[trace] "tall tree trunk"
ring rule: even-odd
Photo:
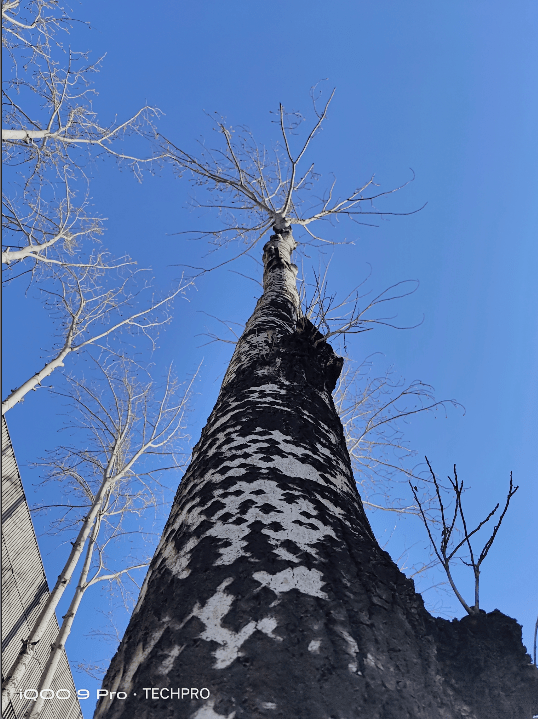
[[[462,692],[440,662],[452,663],[455,644],[448,628],[446,657],[437,658],[437,624],[424,609],[421,597],[375,540],[355,485],[341,425],[330,397],[343,363],[308,320],[301,318],[295,278],[297,270],[289,258],[295,244],[290,230],[277,230],[264,248],[264,292],[235,350],[217,402],[192,456],[130,623],[102,686],[111,693],[100,701],[95,716],[101,719],[158,719],[166,717],[201,719],[255,719],[278,717],[288,719],[403,719],[450,719],[503,716],[476,712],[470,705],[473,690]]]

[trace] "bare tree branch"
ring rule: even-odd
[[[90,78],[93,73],[98,72],[102,58],[90,64],[87,53],[64,51],[60,43],[53,40],[60,28],[68,32],[74,21],[67,16],[63,8],[53,0],[37,0],[24,3],[21,12],[20,3],[2,3],[3,40],[12,60],[12,76],[6,75],[3,88],[3,114],[2,143],[5,162],[29,165],[28,181],[43,182],[45,170],[52,169],[63,175],[66,167],[79,169],[80,159],[72,154],[72,150],[91,148],[128,163],[138,177],[144,164],[151,163],[156,159],[154,153],[145,157],[133,152],[116,149],[116,143],[130,137],[152,141],[156,136],[155,121],[160,115],[160,110],[146,105],[126,120],[102,126],[92,108],[92,98],[95,94]],[[22,22],[15,13],[22,13],[32,21]],[[19,75],[19,65],[23,72]]]
[[[75,193],[72,189],[69,175],[66,170],[62,183],[63,196],[57,197],[55,192],[52,198],[46,200],[44,192],[38,193],[33,199],[29,192],[23,199],[15,200],[3,193],[2,202],[3,206],[2,219],[3,226],[2,263],[12,267],[26,260],[32,260],[32,274],[36,271],[39,264],[75,267],[88,267],[92,265],[88,260],[80,262],[77,256],[87,257],[87,253],[81,251],[83,240],[95,244],[103,231],[102,219],[88,214],[89,204],[87,198],[78,206],[74,204]],[[113,269],[133,262],[125,258],[107,265],[103,265],[102,269]],[[38,279],[44,279],[41,274]]]
[[[369,293],[359,294],[360,289],[368,279],[369,275],[355,288],[342,299],[337,301],[336,295],[329,294],[327,280],[330,262],[318,273],[314,270],[314,279],[312,296],[308,299],[307,286],[306,280],[301,281],[300,294],[303,310],[303,315],[317,327],[321,335],[316,344],[323,342],[334,336],[355,334],[368,331],[375,325],[383,325],[398,329],[412,329],[419,325],[404,327],[398,326],[390,322],[395,317],[369,317],[368,314],[379,305],[409,296],[415,292],[418,286],[418,280],[407,280],[396,283],[384,290],[371,300],[364,300]],[[412,284],[412,289],[402,291],[398,288]]]
[[[223,138],[223,147],[212,149],[202,142],[200,154],[196,156],[182,149],[161,134],[159,156],[168,161],[180,175],[189,174],[194,187],[204,187],[209,193],[209,201],[201,203],[193,200],[194,207],[216,209],[222,224],[221,229],[204,233],[217,247],[236,239],[251,244],[255,235],[261,236],[273,225],[277,230],[294,225],[302,227],[312,239],[335,245],[334,241],[313,234],[308,225],[318,221],[336,221],[343,216],[360,223],[360,217],[368,215],[412,214],[418,210],[407,213],[384,212],[375,208],[374,201],[405,187],[414,177],[399,187],[383,192],[370,192],[376,186],[372,176],[343,198],[335,196],[335,181],[320,199],[311,192],[319,177],[312,162],[301,175],[299,167],[315,136],[320,132],[334,94],[334,89],[320,113],[315,109],[316,119],[297,151],[292,150],[289,134],[294,134],[302,119],[297,113],[288,113],[281,104],[277,110],[280,139],[272,152],[258,145],[249,129],[241,126],[233,128],[227,126],[223,118],[216,116],[211,118],[215,129]]]
[[[88,266],[92,250],[86,252],[85,245],[95,242],[102,233],[102,220],[89,212],[88,179],[83,166],[101,153],[112,156],[121,163],[127,163],[139,180],[144,166],[151,166],[156,158],[153,148],[156,135],[155,121],[160,115],[158,109],[145,105],[126,120],[102,125],[92,108],[92,99],[96,92],[92,84],[92,75],[99,71],[100,61],[89,63],[86,53],[65,52],[57,36],[62,30],[68,33],[74,23],[57,0],[12,0],[2,3],[3,44],[11,59],[11,67],[4,73],[2,145],[4,162],[3,225],[2,263],[15,272],[8,272],[5,281],[10,282],[28,271],[42,283],[47,280],[46,267],[51,265],[83,268]],[[85,185],[85,200],[77,206],[74,200],[81,182]],[[111,269],[121,265],[128,259],[110,263]],[[23,263],[26,270],[19,274],[19,263]],[[123,149],[126,139],[131,144],[128,150]]]
[[[11,392],[2,404],[2,415],[23,399],[29,392],[35,389],[58,368],[63,367],[67,356],[91,346],[96,346],[103,340],[123,330],[141,333],[154,343],[153,332],[170,321],[171,315],[165,310],[177,296],[184,292],[191,282],[180,281],[179,286],[162,299],[153,298],[146,309],[129,313],[135,299],[147,286],[140,289],[133,283],[140,271],[128,272],[118,286],[108,289],[101,284],[103,259],[98,255],[87,268],[63,267],[61,272],[56,275],[56,288],[52,289],[41,288],[46,295],[48,308],[58,319],[60,326],[60,338],[53,355],[40,370]],[[155,315],[159,309],[165,311],[162,317]]]
[[[364,362],[357,366],[347,358],[333,394],[336,409],[341,420],[352,465],[364,504],[374,509],[381,509],[398,513],[419,515],[419,506],[397,495],[402,491],[397,485],[403,480],[419,479],[415,468],[409,466],[409,461],[417,454],[409,446],[404,437],[403,423],[413,416],[425,412],[446,411],[448,407],[462,407],[454,400],[435,401],[432,387],[417,380],[407,384],[394,378],[392,367],[383,375],[371,378],[372,364],[371,358],[367,358]],[[432,499],[424,497],[422,504],[429,507]]]

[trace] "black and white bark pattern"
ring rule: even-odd
[[[295,718],[314,719],[374,719],[482,717],[470,708],[466,697],[441,676],[432,622],[414,588],[375,541],[354,482],[342,429],[331,397],[342,363],[308,320],[301,318],[295,280],[297,270],[289,258],[296,242],[286,229],[272,236],[264,249],[264,292],[236,348],[218,398],[181,485],[128,629],[102,686],[110,692],[125,692],[127,698],[107,697],[100,701],[95,715],[97,719],[153,718],[220,719]],[[168,698],[171,689],[207,688],[203,699],[192,694]]]

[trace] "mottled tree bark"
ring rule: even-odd
[[[484,712],[473,705],[474,685],[460,691],[456,673],[448,671],[467,639],[431,618],[414,588],[375,541],[353,478],[342,429],[331,396],[343,362],[300,312],[291,253],[296,243],[287,229],[275,233],[264,248],[264,292],[236,348],[218,398],[179,490],[128,629],[103,683],[105,690],[124,694],[103,697],[95,714],[99,719],[166,718],[219,719],[295,718],[314,719],[441,719],[530,716],[530,698],[513,700],[514,714],[496,714],[498,699],[487,700]],[[515,663],[519,672],[526,663],[519,638],[520,656]],[[483,681],[484,664],[475,663],[477,681]]]

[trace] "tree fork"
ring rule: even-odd
[[[457,624],[431,618],[413,586],[376,542],[357,491],[342,430],[331,396],[343,363],[308,320],[301,315],[291,254],[296,245],[287,222],[280,220],[264,250],[264,291],[237,345],[215,405],[179,489],[128,628],[102,685],[110,693],[97,706],[95,719],[169,719],[261,719],[277,717],[288,719],[412,719],[509,718],[505,709],[529,713],[532,684],[516,623],[503,615],[470,617]],[[495,630],[478,645],[487,652],[468,663],[459,679],[457,660],[483,631],[485,618]],[[511,639],[509,663],[495,666],[492,649],[501,625]],[[205,697],[167,698],[179,688],[206,689]],[[509,703],[501,696],[508,691]]]

